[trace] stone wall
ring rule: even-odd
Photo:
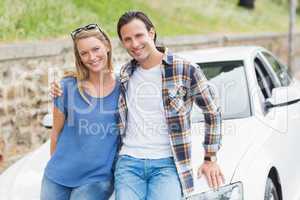
[[[48,86],[56,71],[60,72],[67,69],[72,69],[74,65],[73,63],[72,42],[68,39],[60,39],[62,40],[45,41],[30,43],[24,43],[0,45],[0,130],[0,172],[9,165],[26,153],[36,148],[46,141],[49,137],[49,131],[41,126],[41,122],[43,117],[50,109],[48,93]],[[245,35],[199,36],[161,38],[160,43],[167,46],[173,51],[177,51],[220,46],[241,45],[258,45],[263,46],[272,51],[285,62],[287,61],[287,36],[282,34],[267,33],[253,36]],[[126,62],[129,58],[126,52],[121,48],[117,39],[114,39],[113,60],[117,67]],[[300,33],[297,34],[296,47],[298,47],[294,56],[300,58]],[[58,72],[57,79],[62,75]],[[5,162],[1,164],[2,157]]]

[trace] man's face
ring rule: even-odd
[[[125,25],[120,29],[121,39],[122,37],[122,43],[130,55],[140,63],[147,61],[147,60],[151,54],[155,49],[154,37],[155,33],[153,29],[152,28],[149,32],[146,27],[146,26],[141,20],[137,19],[133,19],[132,21]]]

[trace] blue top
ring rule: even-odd
[[[93,97],[85,93],[85,97],[91,102],[91,106],[83,99],[79,92],[77,85],[77,80],[74,78],[64,78],[61,83],[63,91],[63,95],[54,100],[54,104],[65,116],[64,126],[58,138],[56,149],[45,169],[45,175],[51,180],[59,184],[70,187],[77,187],[87,183],[110,180],[113,176],[112,169],[119,141],[119,131],[117,127],[117,111],[118,99],[120,91],[118,81],[113,91],[108,95],[104,97]]]

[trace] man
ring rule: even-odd
[[[121,93],[119,100],[120,126],[122,138],[122,145],[119,158],[116,164],[115,177],[116,200],[136,200],[140,199],[163,200],[168,199],[172,200],[181,199],[182,194],[187,198],[193,191],[193,184],[191,160],[191,111],[193,102],[203,110],[205,121],[205,139],[204,143],[205,153],[204,163],[198,168],[198,175],[204,174],[210,186],[216,188],[224,182],[224,178],[216,162],[216,154],[220,147],[221,141],[221,117],[220,108],[216,101],[214,92],[200,69],[190,63],[175,56],[164,48],[155,47],[156,35],[154,26],[148,17],[143,12],[136,11],[123,13],[118,22],[117,29],[119,38],[126,49],[133,59],[122,68],[120,73]]]

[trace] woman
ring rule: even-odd
[[[107,35],[99,28],[97,24],[91,24],[74,30],[71,34],[73,40],[76,69],[76,75],[62,79],[61,83],[63,94],[59,97],[54,99],[53,118],[53,126],[51,136],[51,158],[46,167],[42,183],[41,196],[41,200],[107,200],[113,192],[113,173],[112,168],[117,149],[119,139],[117,125],[117,104],[119,93],[119,84],[114,75],[112,64],[112,49],[110,40]]]

